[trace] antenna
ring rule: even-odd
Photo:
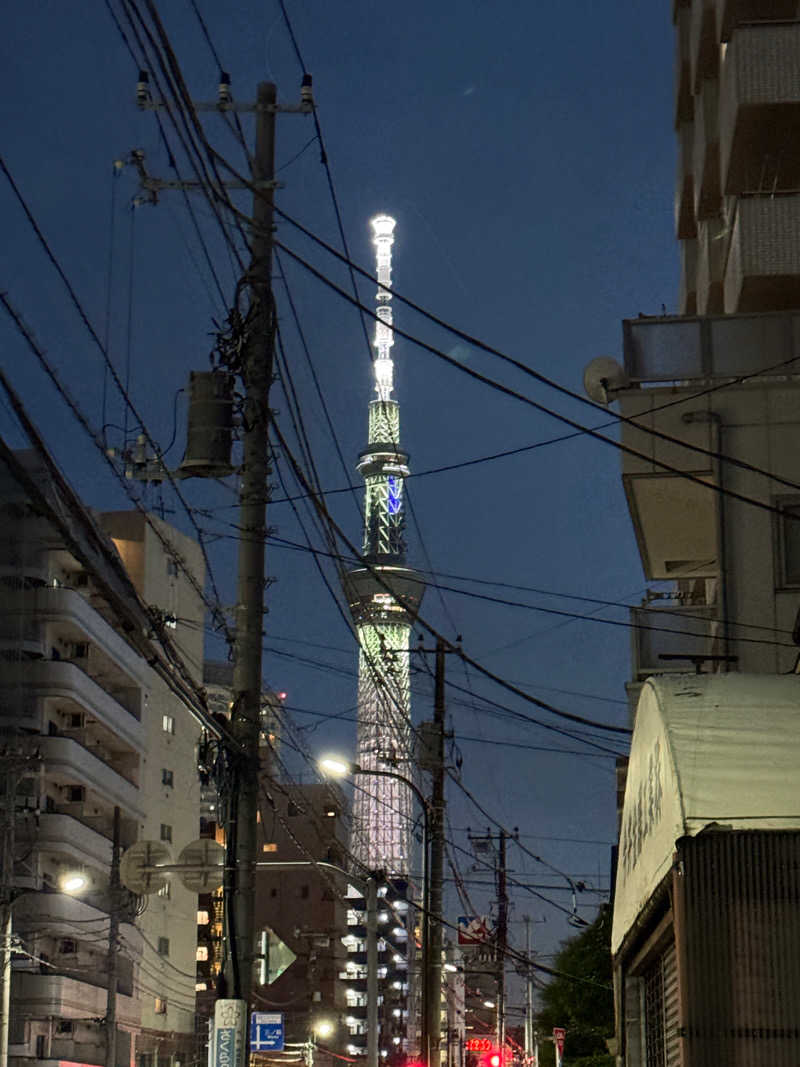
[[[381,402],[390,400],[393,386],[393,365],[391,357],[391,348],[393,344],[393,320],[391,302],[392,294],[382,287],[391,287],[391,251],[394,239],[393,234],[396,223],[394,219],[387,215],[377,215],[370,222],[373,232],[373,241],[376,251],[376,274],[379,285],[376,312],[377,318],[373,343],[376,350],[374,368],[378,398]]]
[[[588,397],[596,403],[607,405],[613,398],[613,394],[630,386],[630,380],[621,364],[612,357],[600,356],[591,361],[584,370],[583,381],[584,390]]]

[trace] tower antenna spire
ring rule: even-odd
[[[370,223],[373,233],[373,242],[376,252],[376,274],[378,283],[375,332],[373,344],[376,350],[374,369],[376,382],[375,386],[379,401],[390,401],[393,387],[393,364],[390,352],[394,342],[393,330],[392,293],[386,290],[391,287],[392,251],[396,221],[388,215],[382,214],[372,218]]]
[[[387,214],[378,214],[369,221],[376,258],[378,288],[373,368],[375,395],[369,404],[368,445],[360,454],[357,468],[365,484],[363,541],[362,552],[370,567],[356,567],[346,575],[345,589],[359,640],[357,763],[365,774],[388,767],[407,767],[411,755],[409,650],[411,630],[425,587],[421,576],[406,565],[404,482],[409,473],[407,454],[400,447],[399,403],[393,398],[393,323],[390,291],[395,220]],[[354,794],[352,851],[369,869],[384,869],[395,875],[408,877],[411,851],[411,794],[408,786],[394,778],[377,774]]]

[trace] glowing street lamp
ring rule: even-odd
[[[84,873],[77,871],[70,871],[61,876],[59,883],[61,889],[65,892],[71,894],[79,893],[89,885],[89,879]]]

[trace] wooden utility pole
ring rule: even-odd
[[[260,740],[262,685],[262,639],[264,606],[269,404],[268,398],[273,372],[273,348],[275,321],[271,280],[276,91],[273,83],[260,83],[257,96],[255,154],[251,171],[254,188],[250,267],[246,276],[250,293],[242,377],[245,395],[243,417],[244,428],[240,499],[240,531],[234,663],[232,730],[242,749],[235,759],[235,772],[229,802],[228,848],[232,857],[225,892],[231,895],[227,905],[228,965],[226,977],[233,996],[250,1004],[254,953],[255,864],[257,857],[257,819],[260,778]]]

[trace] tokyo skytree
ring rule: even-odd
[[[391,258],[395,220],[384,214],[371,219],[378,283],[373,367],[375,395],[369,405],[368,446],[360,455],[357,469],[365,482],[363,556],[370,566],[360,566],[347,573],[345,586],[359,641],[357,763],[366,774],[358,776],[354,797],[351,851],[371,869],[385,868],[390,874],[408,875],[411,846],[411,794],[407,786],[393,778],[367,775],[370,770],[395,768],[406,777],[411,774],[409,647],[412,624],[424,592],[422,576],[406,565],[404,479],[409,475],[408,456],[400,447],[399,404],[392,398],[394,369],[391,353],[393,341],[391,294],[380,286],[391,287]]]

